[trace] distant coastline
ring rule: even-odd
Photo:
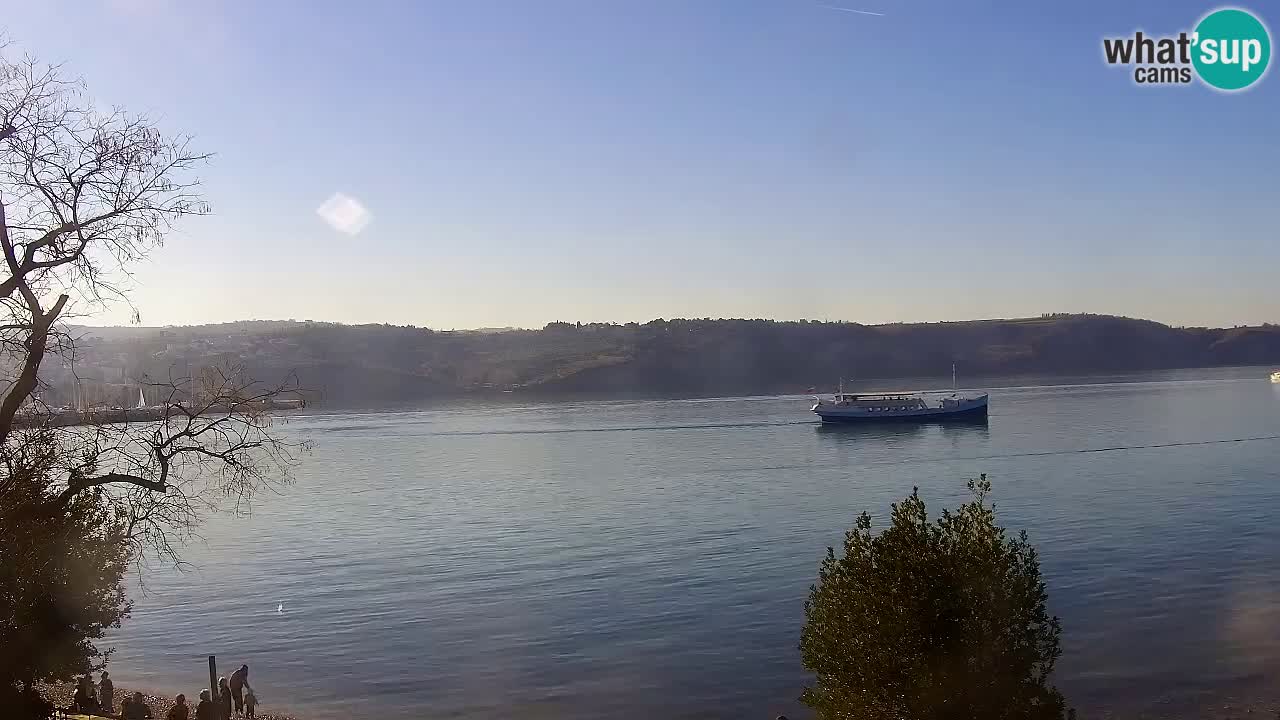
[[[686,397],[799,393],[833,388],[839,381],[878,384],[896,378],[942,378],[955,362],[962,378],[1093,375],[1195,368],[1280,365],[1280,325],[1221,328],[1177,328],[1145,320],[1111,316],[1054,314],[1035,318],[885,325],[830,322],[719,319],[657,320],[642,324],[552,323],[539,330],[439,331],[414,327],[282,321],[260,321],[188,327],[148,328],[74,328],[80,365],[75,370],[82,392],[108,398],[136,396],[138,378],[164,378],[233,360],[267,383],[294,372],[311,408],[402,408],[441,399],[482,396]],[[46,378],[48,405],[69,404],[71,372],[54,368]]]
[[[297,416],[351,413],[401,413],[469,406],[479,403],[485,406],[498,408],[508,405],[611,402],[694,401],[745,399],[763,399],[792,396],[810,403],[813,396],[835,392],[836,382],[809,387],[766,391],[714,392],[599,391],[569,391],[533,388],[512,392],[493,390],[477,390],[379,406],[337,406],[309,405],[305,410],[288,414]],[[1255,379],[1262,388],[1273,365],[1230,365],[1226,366],[1140,370],[1115,373],[1054,374],[1042,373],[961,377],[958,386],[962,390],[1013,390],[1041,387],[1109,385],[1113,384],[1192,381],[1205,381],[1204,374],[1221,374],[1223,380]],[[947,376],[911,376],[855,379],[845,378],[845,390],[852,391],[906,390],[911,391],[943,391],[951,389],[951,377]]]

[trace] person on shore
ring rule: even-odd
[[[87,695],[84,688],[85,683],[82,677],[78,682],[72,698],[72,709],[77,712],[83,712],[83,706],[87,701]]]
[[[234,702],[234,710],[239,713],[242,713],[244,709],[244,698],[243,694],[246,688],[251,690],[248,684],[248,677],[249,669],[247,664],[243,664],[237,671],[233,672],[229,682],[229,686]]]
[[[244,710],[246,720],[253,720],[256,716],[256,711],[257,699],[253,690],[250,688],[246,690],[244,698]]]
[[[203,689],[199,695],[199,702],[196,708],[196,720],[218,720],[216,707],[211,698],[211,693],[209,689]]]
[[[180,694],[176,696],[174,705],[169,711],[166,716],[166,720],[189,720],[189,707],[186,702],[185,694]]]
[[[229,719],[232,713],[233,699],[228,683],[228,679],[224,676],[219,678],[218,685],[218,704],[220,708],[222,718]]]
[[[99,690],[98,694],[99,698],[100,710],[106,714],[114,714],[114,690],[113,683],[107,671],[103,670],[100,677]]]
[[[149,720],[153,717],[151,709],[145,702],[141,692],[135,692],[131,698],[125,700],[122,704],[121,715],[125,720]]]
[[[77,712],[84,714],[92,714],[100,712],[99,702],[95,695],[93,684],[90,676],[86,675],[81,678],[73,697],[73,706]]]

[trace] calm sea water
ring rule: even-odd
[[[286,431],[313,439],[316,446],[283,496],[261,498],[251,519],[216,518],[187,556],[198,569],[184,574],[155,570],[124,629],[112,636],[116,683],[192,693],[207,685],[206,655],[215,653],[226,672],[247,660],[266,710],[285,707],[307,716],[401,718],[771,718],[780,713],[804,717],[796,698],[807,680],[796,649],[806,595],[822,556],[864,508],[882,520],[889,504],[918,486],[933,510],[963,501],[965,478],[986,472],[993,478],[999,518],[1008,527],[1026,529],[1040,549],[1053,611],[1063,619],[1065,647],[1056,682],[1085,714],[1198,716],[1203,709],[1247,702],[1268,708],[1280,692],[1280,440],[1085,453],[1076,451],[1280,435],[1280,390],[1255,368],[994,389],[988,425],[826,429],[811,423],[807,397],[467,406],[408,413],[322,415],[293,419]]]

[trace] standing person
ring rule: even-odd
[[[85,713],[89,712],[90,691],[86,690],[87,678],[82,677],[78,682],[76,689],[73,695],[72,704],[73,709],[79,713]]]
[[[256,717],[256,711],[257,699],[255,694],[250,687],[245,694],[245,716],[246,720],[254,720]]]
[[[247,678],[249,671],[247,664],[244,664],[236,671],[232,675],[229,682],[229,686],[234,702],[234,710],[237,712],[243,712],[244,706],[244,700],[243,693],[246,688],[250,689]]]
[[[126,699],[122,704],[122,717],[126,720],[150,720],[153,716],[150,708],[145,702],[141,692],[135,692],[131,699]]]
[[[176,697],[174,706],[167,712],[166,720],[188,720],[189,716],[189,707],[186,703],[186,699],[184,694],[179,694]]]
[[[222,720],[229,720],[232,713],[232,694],[229,688],[227,677],[219,677],[218,688],[218,704],[220,711]]]
[[[98,713],[100,709],[94,686],[90,675],[85,675],[81,679],[73,697],[73,703],[81,714],[93,714]]]
[[[196,720],[218,720],[216,707],[211,698],[211,693],[209,689],[203,689],[199,695],[199,702],[196,709]]]
[[[99,692],[100,708],[103,713],[108,714],[113,714],[114,702],[114,692],[113,683],[107,671],[103,670],[101,674],[101,680],[99,686]]]

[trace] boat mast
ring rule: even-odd
[[[957,385],[956,382],[956,365],[954,361],[952,364],[952,380],[953,390],[956,390]]]

